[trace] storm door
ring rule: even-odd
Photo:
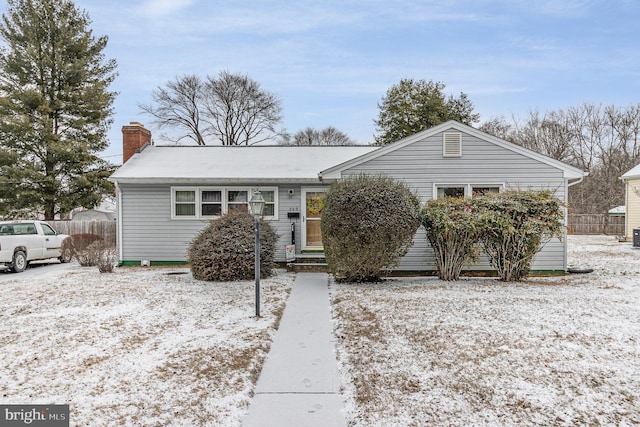
[[[324,205],[325,190],[322,188],[303,188],[301,192],[302,200],[302,209],[303,214],[302,223],[302,250],[323,250],[321,229],[320,225],[321,221],[322,212]]]

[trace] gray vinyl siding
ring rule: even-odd
[[[122,260],[128,261],[139,260],[162,261],[187,261],[187,247],[195,235],[206,225],[207,221],[203,220],[171,220],[171,185],[130,185],[120,184],[122,202],[121,227]]]
[[[561,170],[523,155],[478,138],[463,133],[461,157],[442,157],[442,134],[440,133],[402,147],[342,172],[343,177],[364,173],[371,174],[385,174],[403,180],[414,189],[423,202],[433,198],[434,184],[450,185],[463,184],[492,185],[502,184],[508,189],[550,189],[562,200],[566,200],[566,181]],[[188,245],[198,232],[207,225],[208,220],[196,219],[171,219],[171,181],[161,185],[120,184],[120,241],[121,261],[186,261]],[[287,212],[301,212],[301,185],[280,185],[263,183],[259,187],[278,187],[278,219],[270,221],[279,235],[276,251],[276,261],[285,261],[285,245],[291,244],[291,224],[295,224],[295,240],[297,251],[301,250],[301,217],[288,219]],[[435,270],[432,253],[423,231],[419,230],[414,239],[414,245],[398,266],[399,270]],[[547,244],[534,260],[533,270],[564,270],[566,266],[566,243],[555,240]],[[485,258],[470,268],[484,270],[490,268]],[[215,186],[215,182],[190,183],[187,187],[200,187]],[[254,188],[255,184],[248,182],[232,185],[236,187]]]
[[[171,219],[171,185],[142,185],[120,184],[122,206],[120,207],[122,215],[121,224],[122,229],[121,238],[122,261],[137,261],[141,260],[160,261],[187,261],[189,243],[207,224],[209,220],[199,219]],[[287,211],[300,211],[300,186],[292,185],[283,186],[271,185],[262,185],[266,187],[278,187],[278,220],[268,221],[275,227],[279,237],[276,250],[276,260],[285,261],[284,246],[291,243],[291,222],[296,223],[296,247],[300,248],[300,218],[288,220]],[[188,187],[201,187],[212,186],[211,182],[191,185]],[[290,188],[294,191],[292,197],[287,193]],[[243,186],[252,188],[256,186],[248,184]]]
[[[434,198],[434,184],[450,185],[463,184],[504,184],[506,189],[551,189],[562,201],[566,200],[566,183],[561,170],[518,153],[503,148],[478,138],[462,133],[462,157],[442,157],[442,134],[440,133],[401,148],[342,172],[343,177],[361,174],[389,175],[402,180],[415,190],[423,203]],[[400,263],[399,270],[436,270],[432,253],[424,232],[421,228],[414,237],[414,245]],[[547,244],[534,260],[532,268],[536,270],[565,270],[565,245],[556,239]],[[479,263],[469,268],[476,270],[490,269],[487,259],[481,259]]]
[[[301,221],[302,215],[300,212],[301,206],[300,193],[301,187],[298,185],[289,185],[283,186],[278,186],[279,202],[278,210],[279,212],[278,220],[270,221],[271,225],[274,226],[279,236],[276,251],[276,261],[281,262],[286,260],[284,246],[291,244],[291,223],[295,224],[295,244],[298,253],[301,247]],[[296,212],[300,213],[299,218],[295,218],[289,219],[287,216],[288,212]],[[293,196],[288,194],[289,189],[293,190]]]

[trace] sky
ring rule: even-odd
[[[378,105],[388,89],[404,78],[431,80],[446,84],[445,93],[457,96],[462,92],[468,95],[481,117],[479,124],[497,116],[524,118],[530,110],[549,111],[590,102],[623,107],[640,102],[640,52],[639,41],[640,3],[636,0],[516,0],[508,1],[472,0],[449,1],[367,0],[289,1],[147,0],[75,0],[76,5],[90,14],[94,34],[110,37],[105,56],[117,59],[119,75],[111,88],[119,93],[114,104],[114,121],[109,134],[110,146],[101,156],[114,163],[121,163],[122,126],[136,120],[152,130],[156,143],[163,143],[149,116],[144,115],[138,105],[151,103],[153,90],[182,75],[215,76],[222,70],[245,74],[282,100],[284,128],[292,134],[307,127],[321,129],[332,125],[359,143],[373,143]],[[0,12],[6,11],[6,2],[2,2]]]

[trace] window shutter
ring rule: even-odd
[[[462,133],[443,133],[443,157],[462,157]]]

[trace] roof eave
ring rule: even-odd
[[[640,178],[640,174],[636,174],[632,175],[624,175],[619,178],[621,180],[624,182],[631,180]]]
[[[176,177],[172,178],[166,177],[115,177],[113,176],[108,178],[109,181],[120,184],[209,184],[213,185],[260,184],[316,184],[321,181],[317,178],[223,178],[201,177],[191,177],[187,178],[181,177]]]
[[[563,176],[568,179],[585,178],[589,173],[560,161],[496,137],[464,124],[451,120],[407,137],[368,153],[362,155],[341,164],[332,167],[321,172],[324,177],[332,177],[351,167],[378,157],[387,153],[398,149],[451,128],[464,132],[512,151],[557,168],[563,171]]]

